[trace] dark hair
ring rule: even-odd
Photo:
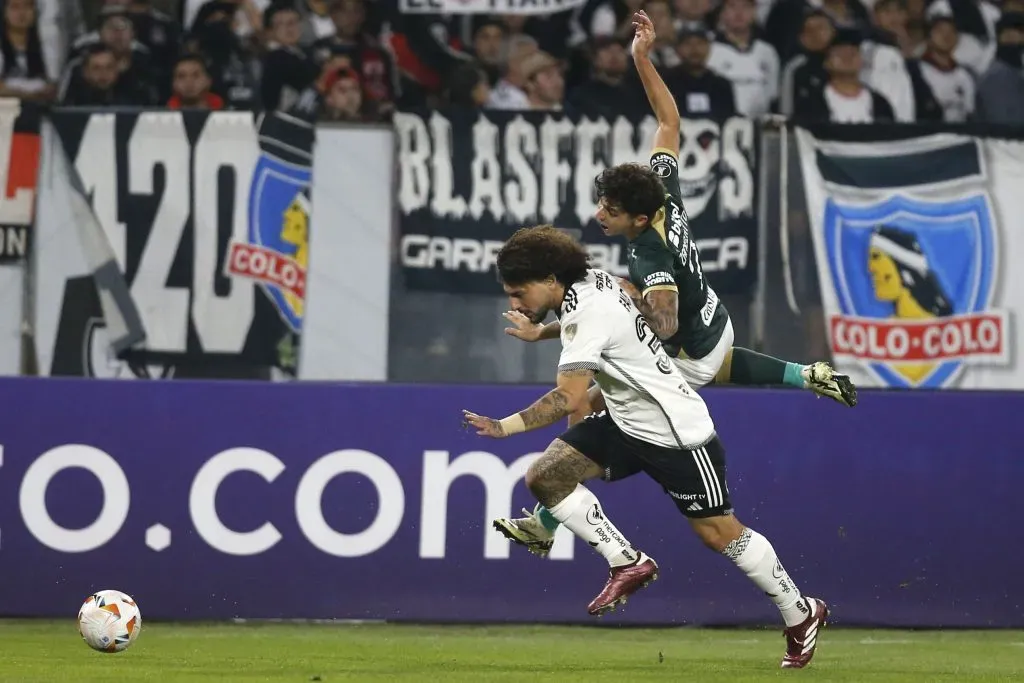
[[[473,92],[480,83],[487,80],[486,72],[477,64],[471,62],[461,64],[451,71],[448,77],[448,83],[447,94],[449,103],[456,106],[476,106],[473,97]]]
[[[634,216],[642,215],[652,220],[657,212],[664,206],[666,192],[661,180],[650,166],[634,163],[626,163],[605,170],[596,178],[595,185],[598,197]]]
[[[94,56],[105,54],[109,54],[113,55],[114,53],[112,49],[104,44],[101,43],[90,46],[84,50],[83,60],[83,64],[87,65]]]
[[[178,66],[184,63],[191,62],[198,63],[201,67],[208,77],[210,74],[210,70],[205,59],[202,55],[192,52],[184,53],[175,60],[171,73],[174,74],[176,71]]]
[[[293,4],[287,2],[283,2],[279,0],[275,0],[264,10],[263,17],[263,21],[264,25],[267,29],[271,28],[274,17],[278,14],[285,12],[299,13]]]
[[[895,265],[901,281],[909,291],[911,297],[925,310],[937,317],[951,316],[954,312],[953,305],[935,274],[928,264],[926,254],[914,234],[896,227],[883,225],[876,228],[873,233],[892,242],[902,249],[924,259],[925,270],[921,271],[904,262],[898,255],[888,254]]]
[[[564,285],[569,285],[586,277],[589,258],[584,246],[568,234],[549,224],[518,229],[505,243],[497,256],[498,275],[503,283],[514,286],[542,280],[551,276]]]
[[[35,14],[35,20],[28,30],[28,40],[25,52],[28,77],[48,79],[38,27],[39,19],[39,8],[37,2],[33,2],[33,10]],[[0,13],[0,53],[3,57],[4,65],[0,78],[7,78],[13,70],[18,68],[17,54],[13,45],[7,35],[6,2],[3,1]]]

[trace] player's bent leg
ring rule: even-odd
[[[820,361],[807,365],[789,362],[740,347],[733,347],[715,378],[716,383],[730,383],[738,385],[786,385],[808,389],[820,396],[825,396],[849,407],[857,405],[857,390],[849,376],[836,372],[828,362]]]
[[[636,469],[623,466],[619,463],[598,463],[596,454],[616,437],[613,422],[605,415],[588,415],[584,420],[571,420],[570,427],[559,441],[564,444],[566,439],[579,445],[575,451],[586,450],[590,457],[584,457],[582,462],[576,463],[577,473],[570,474],[569,480],[562,484],[563,495],[578,483],[602,476],[608,479],[621,478],[635,473]],[[501,518],[494,520],[493,527],[518,545],[524,545],[531,553],[546,558],[552,546],[554,533],[560,524],[543,503],[544,498],[537,496],[541,502],[530,512],[523,508],[524,518]],[[526,476],[527,485],[544,478],[547,472],[560,465],[546,453],[531,466]],[[603,410],[605,404],[598,388],[593,386],[588,394],[593,409]]]
[[[744,526],[732,513],[717,516],[689,519],[691,525],[704,544],[733,561],[777,606],[786,625],[784,633],[787,641],[787,650],[781,662],[781,668],[802,668],[810,662],[816,650],[818,631],[826,625],[829,612],[827,605],[820,599],[803,596],[782,565],[768,539],[756,531]]]

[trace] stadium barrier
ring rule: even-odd
[[[1,380],[0,453],[0,616],[72,616],[85,594],[114,587],[137,597],[148,619],[303,618],[462,622],[587,622],[585,607],[605,578],[602,560],[563,531],[546,562],[512,547],[488,526],[490,518],[533,504],[521,481],[530,460],[559,432],[554,428],[495,442],[460,428],[462,408],[501,417],[526,405],[541,393],[542,387],[435,386],[166,382],[15,378]],[[1016,589],[1021,560],[1006,535],[1024,515],[1021,495],[1024,395],[977,392],[864,392],[857,410],[847,410],[803,392],[728,390],[705,391],[729,456],[731,492],[739,517],[771,538],[788,570],[806,592],[830,600],[837,624],[918,627],[1024,627]],[[663,578],[604,624],[776,624],[775,608],[725,560],[701,547],[667,496],[643,476],[614,484],[592,486],[623,533],[660,562]]]

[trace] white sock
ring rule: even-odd
[[[803,622],[810,614],[809,608],[796,585],[782,566],[770,542],[762,534],[745,527],[738,539],[733,541],[723,550],[723,554],[734,562],[749,578],[774,601],[781,613],[787,627],[795,626]]]
[[[606,558],[612,567],[622,566],[636,561],[640,555],[606,517],[595,495],[582,485],[577,485],[576,489],[555,506],[548,508],[549,512],[563,525]]]

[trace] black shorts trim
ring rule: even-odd
[[[715,434],[703,445],[678,449],[648,443],[624,433],[606,412],[586,418],[572,427],[559,438],[604,468],[605,481],[616,481],[644,471],[659,483],[684,515],[693,518],[704,518],[731,514],[733,510],[726,479],[725,450]]]

